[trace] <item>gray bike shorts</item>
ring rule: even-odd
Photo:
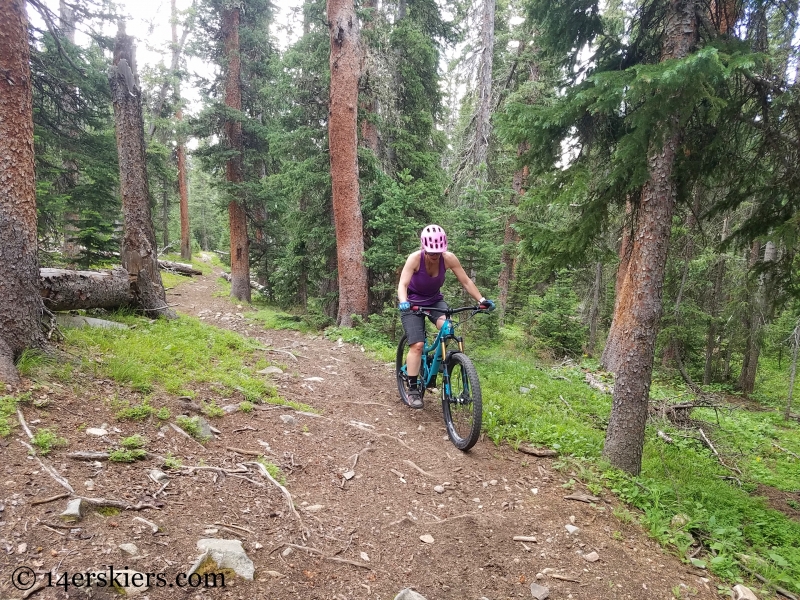
[[[425,341],[425,319],[426,317],[435,325],[440,316],[445,314],[440,311],[448,308],[447,302],[440,301],[435,304],[430,305],[442,310],[430,310],[431,315],[429,316],[422,314],[413,314],[410,310],[401,312],[401,321],[408,340],[409,345]]]

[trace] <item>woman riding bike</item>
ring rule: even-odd
[[[409,388],[407,406],[420,410],[424,405],[419,389],[418,377],[421,365],[421,358],[425,336],[425,315],[415,314],[411,311],[411,305],[426,306],[433,306],[439,309],[445,309],[449,306],[444,302],[441,288],[444,283],[446,270],[451,269],[466,292],[484,308],[493,310],[495,306],[493,302],[483,297],[474,283],[465,272],[458,259],[453,253],[447,251],[447,238],[443,229],[438,225],[432,224],[425,227],[421,233],[421,249],[412,253],[407,259],[401,274],[398,286],[398,307],[401,312],[401,322],[408,338],[409,348],[407,359],[407,371]],[[445,319],[443,312],[431,309],[429,318],[440,329]]]

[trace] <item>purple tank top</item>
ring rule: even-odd
[[[444,262],[444,257],[440,255],[439,270],[437,276],[431,277],[427,272],[424,262],[425,258],[424,251],[420,251],[420,265],[418,270],[413,274],[408,287],[408,300],[413,304],[417,304],[425,306],[434,304],[443,300],[443,296],[440,291],[445,279],[446,268]]]

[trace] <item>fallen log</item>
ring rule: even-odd
[[[158,260],[158,264],[160,269],[190,276],[195,275],[202,275],[202,271],[194,268],[191,264],[175,262],[172,261]]]
[[[77,271],[61,269],[40,268],[40,289],[44,304],[50,311],[62,311],[95,308],[114,308],[134,304],[134,299],[131,293],[129,273],[124,269],[118,267],[111,270],[99,271]]]
[[[266,287],[257,283],[256,281],[250,280],[250,287],[255,290],[262,294],[266,291]],[[231,275],[228,273],[223,271],[221,275],[226,281],[231,282]]]

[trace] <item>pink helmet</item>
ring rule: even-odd
[[[440,226],[433,224],[424,227],[421,234],[421,241],[422,247],[426,252],[433,253],[442,253],[447,251],[447,238],[445,232]]]

